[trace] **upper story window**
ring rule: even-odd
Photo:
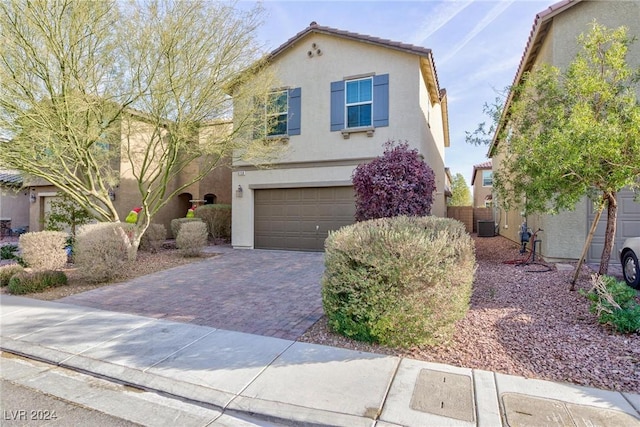
[[[258,117],[258,125],[255,130],[254,134],[254,138],[274,137],[281,137],[301,134],[301,88],[295,88],[291,89],[279,90],[270,93],[264,103],[260,114],[265,114],[262,118]]]
[[[373,89],[372,91],[373,82],[372,78],[365,78],[356,80],[346,81],[346,102],[347,128],[360,127],[367,127],[372,125]]]
[[[354,77],[330,83],[331,92],[330,131],[343,131],[343,135],[353,129],[353,132],[359,132],[363,128],[372,130],[373,128],[389,126],[389,74]]]
[[[482,183],[483,187],[491,187],[492,185],[492,171],[490,170],[483,170],[482,173]]]
[[[265,114],[266,118],[265,123],[265,134],[268,136],[278,136],[287,134],[288,101],[288,95],[286,90],[269,93],[265,109]]]

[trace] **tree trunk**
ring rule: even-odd
[[[603,252],[602,253],[599,271],[600,276],[608,273],[608,268],[616,232],[617,218],[617,207],[616,192],[605,193],[605,199],[607,202],[607,222]]]
[[[575,291],[575,284],[579,275],[581,268],[589,248],[598,223],[602,214],[603,208],[601,207],[596,213],[596,215],[593,221],[588,235],[583,248],[582,253],[575,270],[574,275],[570,283],[571,283],[570,291]]]

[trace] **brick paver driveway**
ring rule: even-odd
[[[223,247],[222,255],[137,278],[125,283],[108,286],[60,299],[60,302],[177,321],[255,334],[295,340],[323,315],[320,292],[320,281],[324,269],[322,253],[256,250],[234,250]]]

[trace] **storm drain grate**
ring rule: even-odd
[[[470,376],[455,374],[427,369],[422,369],[419,374],[414,389],[410,405],[411,409],[450,418],[466,421],[473,422],[475,418],[473,399],[472,381]]]

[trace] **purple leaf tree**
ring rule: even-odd
[[[409,149],[407,141],[398,143],[393,140],[389,140],[384,144],[385,150],[382,156],[378,157],[369,163],[359,165],[354,171],[352,178],[356,195],[356,221],[364,221],[370,219],[403,215],[412,216],[424,216],[430,214],[435,188],[435,175],[432,169],[424,162],[416,149]]]

